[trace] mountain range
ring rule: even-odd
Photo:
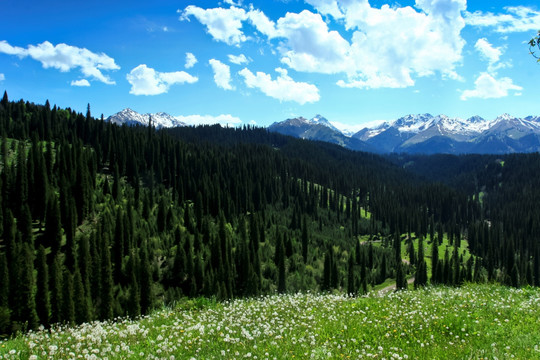
[[[148,126],[151,117],[152,125],[157,128],[161,128],[163,127],[168,128],[182,126],[186,126],[186,124],[178,120],[174,117],[166,113],[162,112],[151,114],[141,114],[131,109],[127,108],[113,115],[109,116],[106,120],[115,124],[120,125],[125,124],[129,126],[140,125]]]
[[[473,153],[496,154],[540,151],[540,116],[531,116],[519,118],[504,114],[492,120],[486,120],[477,115],[467,119],[453,118],[444,115],[418,114],[405,116],[393,121],[384,122],[378,125],[365,128],[355,133],[340,130],[327,119],[320,115],[307,119],[303,117],[290,118],[270,125],[267,130],[299,138],[333,143],[352,150],[380,153],[415,153],[432,154],[437,153],[458,154]],[[107,120],[114,123],[132,125],[138,124],[147,125],[151,116],[152,123],[156,128],[185,126],[187,125],[167,113],[146,114],[142,115],[130,109],[126,109],[111,116]]]
[[[438,153],[457,154],[472,153],[495,154],[522,152],[533,152],[540,151],[540,116],[529,116],[525,118],[517,118],[507,114],[502,115],[493,120],[486,120],[476,115],[468,119],[452,118],[444,115],[418,114],[405,116],[396,120],[365,128],[349,136],[338,130],[327,120],[318,115],[309,121],[302,117],[289,119],[271,124],[268,130],[307,139],[327,141],[342,145],[353,150],[370,151],[380,153],[416,153],[431,154]]]

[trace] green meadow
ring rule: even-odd
[[[275,295],[256,298],[218,302],[201,298],[178,303],[174,306],[137,319],[117,319],[113,321],[88,323],[75,327],[59,327],[20,335],[0,343],[0,359],[246,359],[368,359],[532,359],[540,357],[540,288],[517,289],[495,285],[466,285],[459,288],[441,287],[429,287],[419,290],[394,292],[383,294],[374,291],[363,297],[351,297],[335,294],[315,294]]]

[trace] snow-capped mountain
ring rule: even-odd
[[[333,134],[331,142],[342,144],[348,143],[341,138],[336,142],[339,133],[344,137],[358,140],[367,145],[364,147],[382,153],[393,152],[426,153],[496,153],[540,151],[540,116],[529,116],[525,118],[517,118],[505,113],[493,120],[486,120],[479,116],[474,116],[468,119],[452,118],[445,115],[418,114],[405,116],[396,120],[382,123],[371,127],[367,127],[351,135],[342,133],[326,119],[319,115],[310,120],[300,117],[272,124],[268,129],[285,134],[303,138],[326,141],[329,133]],[[325,131],[321,131],[321,126],[327,127]],[[357,149],[362,147],[355,143]]]
[[[275,122],[267,128],[271,131],[277,132],[282,134],[304,139],[323,141],[340,145],[353,150],[370,151],[376,151],[364,142],[354,138],[345,135],[334,126],[326,119],[319,115],[318,115],[309,120],[303,117],[291,118],[285,120],[281,122]]]
[[[186,124],[178,120],[174,117],[166,113],[162,112],[157,113],[153,114],[141,114],[132,110],[132,109],[127,108],[115,114],[108,117],[107,121],[120,125],[125,124],[131,126],[137,125],[141,125],[148,126],[151,116],[152,125],[158,128],[164,127],[169,128],[173,127],[186,126]]]

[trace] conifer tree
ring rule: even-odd
[[[139,288],[138,278],[137,274],[138,264],[138,259],[137,255],[134,251],[129,257],[126,270],[128,278],[129,286],[129,290],[128,305],[127,312],[129,316],[134,317],[139,316],[141,312],[141,296]]]
[[[432,245],[431,254],[432,266],[431,283],[436,285],[439,281],[440,274],[437,272],[439,268],[439,258],[438,247],[438,243],[437,241],[433,241],[431,245]]]
[[[403,269],[401,254],[401,241],[400,237],[399,232],[396,232],[394,238],[395,262],[396,260],[396,289],[405,289],[407,286],[407,281]]]
[[[427,285],[427,268],[424,256],[424,250],[423,235],[420,235],[419,239],[418,248],[418,258],[416,266],[416,270],[414,286],[416,288]]]
[[[140,254],[139,285],[141,297],[141,303],[140,305],[142,314],[147,314],[150,309],[151,309],[153,301],[152,282],[151,271],[146,241],[144,241],[140,249]]]
[[[355,263],[355,257],[354,252],[349,253],[348,265],[348,269],[347,288],[347,293],[352,295],[356,293],[356,287],[355,289],[356,282],[354,269]]]
[[[21,248],[20,261],[21,276],[19,280],[18,287],[17,305],[15,311],[18,320],[25,324],[28,330],[33,330],[37,328],[39,324],[39,319],[36,310],[36,301],[34,293],[34,256],[29,244],[24,243]]]
[[[87,296],[80,271],[77,266],[73,275],[73,287],[75,318],[75,323],[79,324],[90,321],[89,299]]]
[[[112,266],[111,262],[109,244],[109,235],[105,232],[102,237],[101,252],[101,272],[100,301],[101,299],[100,308],[100,318],[103,320],[111,318],[113,314],[113,305],[114,301],[113,292],[113,285],[114,287]]]
[[[57,323],[63,320],[62,303],[62,295],[63,281],[62,268],[60,260],[60,255],[56,256],[53,256],[50,269],[50,281],[49,283],[50,287],[51,319],[51,323]]]
[[[302,254],[304,261],[304,263],[307,263],[308,253],[308,233],[306,217],[303,218],[302,227]]]
[[[69,271],[65,268],[63,276],[62,307],[62,313],[63,321],[68,324],[75,324],[75,311],[74,294],[73,277]]]
[[[278,271],[278,280],[277,278],[278,292],[281,293],[286,293],[286,280],[285,257],[285,251],[283,241],[283,237],[278,235],[276,239],[276,251],[275,258],[276,264]]]
[[[36,300],[36,308],[40,323],[45,327],[49,327],[49,324],[51,308],[49,293],[49,275],[45,249],[41,244],[38,249],[36,263],[37,277],[36,286],[37,284]]]
[[[56,195],[52,195],[48,202],[46,216],[46,225],[44,235],[43,235],[46,245],[51,247],[51,251],[55,256],[59,251],[61,246],[62,236],[62,232],[60,211],[58,201]]]

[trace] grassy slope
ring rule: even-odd
[[[262,359],[307,358],[322,359],[361,358],[436,359],[507,358],[514,356],[521,359],[540,358],[540,289],[514,289],[493,285],[467,285],[461,288],[430,287],[425,290],[399,292],[380,297],[373,292],[368,297],[354,298],[332,295],[290,295],[217,303],[202,299],[188,301],[172,309],[160,311],[142,319],[88,324],[75,328],[59,328],[49,332],[33,333],[0,343],[0,358],[23,359],[35,355],[39,358],[64,359],[93,354],[98,358],[120,359],[137,358],[189,359],[254,358]]]

